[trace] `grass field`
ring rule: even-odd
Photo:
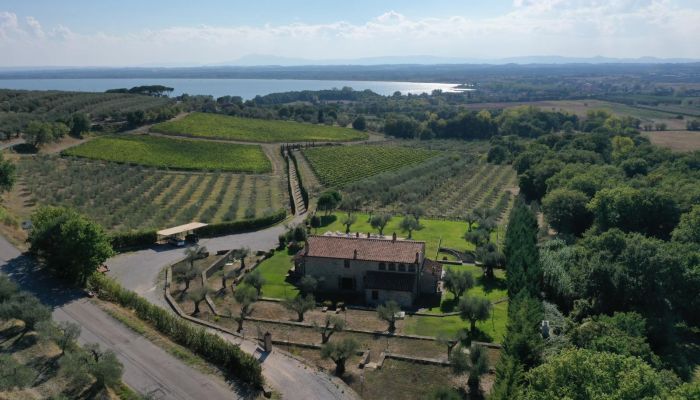
[[[49,156],[21,158],[18,164],[19,185],[14,189],[5,204],[17,215],[26,217],[37,204],[70,206],[91,217],[110,230],[125,230],[171,226],[196,220],[207,222],[222,222],[256,217],[287,207],[287,193],[285,184],[280,177],[269,175],[242,175],[227,173],[212,173],[200,174],[168,172],[134,166],[76,158]]]
[[[264,173],[272,171],[272,165],[260,146],[256,145],[231,144],[189,140],[184,140],[147,136],[137,136],[113,136],[101,137],[64,151],[66,155],[148,166],[186,170],[217,170],[233,172]]]
[[[474,245],[466,241],[463,237],[467,229],[467,224],[461,221],[435,220],[421,218],[420,222],[424,229],[413,232],[412,239],[426,242],[426,253],[429,258],[435,258],[440,242],[443,247],[447,247],[465,251],[468,250],[474,250]],[[338,231],[345,232],[345,228],[341,223],[341,218],[344,213],[338,212],[332,218],[325,217],[322,219],[324,223],[322,227],[317,230],[319,234],[328,231]],[[364,233],[369,232],[377,233],[375,229],[370,226],[368,214],[357,213],[357,222],[351,226],[351,231]],[[387,225],[384,230],[384,235],[390,235],[395,231],[399,237],[406,237],[407,233],[402,232],[400,228],[401,216],[394,216]],[[502,232],[499,232],[499,238],[502,237]]]
[[[470,322],[462,320],[459,316],[434,317],[413,315],[415,316],[407,316],[404,327],[404,332],[410,334],[434,336],[441,332],[450,334],[454,334],[461,329],[468,329]],[[503,302],[493,306],[492,311],[492,317],[485,321],[479,322],[476,325],[482,336],[477,338],[482,341],[501,343],[504,337],[507,320],[507,312],[508,302]]]
[[[333,142],[363,140],[368,138],[368,134],[351,129],[332,126],[309,124],[285,121],[242,118],[217,114],[193,113],[182,119],[157,124],[151,128],[152,131],[165,134],[209,138],[255,142],[303,142],[314,141]]]
[[[674,151],[685,152],[700,150],[700,132],[688,131],[660,131],[658,132],[643,132],[642,135],[648,138],[655,145],[668,148]]]
[[[292,264],[292,256],[283,250],[277,252],[270,258],[262,262],[257,268],[265,280],[265,283],[262,289],[262,296],[274,298],[294,298],[299,292],[297,288],[291,284],[285,281],[285,277]]]
[[[438,154],[438,152],[414,148],[395,146],[359,145],[358,146],[324,147],[311,148],[303,151],[304,156],[308,159],[315,174],[324,185],[334,187],[340,187],[386,171],[394,171],[407,166],[418,164]]]

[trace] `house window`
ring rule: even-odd
[[[384,271],[382,270],[386,270],[386,264],[384,262],[380,262],[379,264],[379,268],[377,269]]]
[[[403,272],[407,271],[406,270],[406,268],[405,264],[401,263],[398,267],[398,271]]]
[[[416,267],[415,264],[410,264],[408,268],[409,272],[414,272],[416,271]]]
[[[396,265],[394,263],[390,263],[388,267],[388,270],[391,271],[396,271]]]
[[[378,300],[378,292],[377,290],[373,290],[371,293],[371,296],[372,300]]]
[[[340,281],[340,289],[343,290],[353,290],[355,289],[355,285],[354,280],[353,278],[341,278]]]

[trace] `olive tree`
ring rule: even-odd
[[[360,345],[353,338],[346,338],[336,342],[330,342],[323,345],[321,349],[321,357],[324,359],[330,359],[336,364],[335,375],[338,376],[342,376],[345,371],[345,364],[347,360],[354,355],[355,355]]]
[[[379,319],[387,322],[389,326],[388,327],[388,332],[394,332],[396,328],[395,326],[397,315],[395,315],[401,311],[399,304],[392,300],[389,300],[384,304],[377,307],[377,315]]]

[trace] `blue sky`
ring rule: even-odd
[[[467,59],[488,59],[538,55],[630,57],[646,56],[700,58],[700,46],[696,43],[700,33],[700,0],[500,0],[478,1],[459,0],[349,1],[275,1],[269,0],[237,1],[61,0],[1,0],[0,12],[0,66],[62,66],[201,65],[229,63],[251,54],[312,60],[421,55]]]
[[[390,10],[394,10],[410,18],[430,17],[445,17],[455,15],[471,15],[479,17],[494,16],[506,11],[512,6],[512,1],[506,0],[478,1],[430,0],[381,1],[373,0],[331,1],[314,0],[296,1],[263,0],[245,1],[216,0],[212,1],[174,0],[167,1],[127,0],[120,1],[106,0],[53,1],[48,0],[3,0],[0,4],[0,10],[11,10],[17,14],[30,15],[44,23],[69,25],[76,32],[86,33],[98,30],[114,33],[146,28],[155,29],[178,25],[250,25],[283,24],[298,22],[311,23],[326,23],[332,21],[346,21],[352,23],[363,23]]]

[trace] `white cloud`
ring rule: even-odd
[[[40,23],[34,17],[30,16],[26,18],[26,22],[29,27],[29,32],[38,38],[43,38],[45,35]]]
[[[467,16],[409,18],[396,11],[389,11],[360,25],[339,21],[320,24],[295,23],[291,24],[255,26],[174,26],[166,29],[136,31],[118,35],[100,33],[78,34],[61,25],[47,29],[31,16],[25,18],[26,24],[20,24],[17,15],[10,12],[0,12],[0,52],[12,56],[0,59],[3,65],[135,65],[149,63],[183,63],[204,64],[230,61],[248,54],[272,54],[280,56],[318,59],[427,54],[439,56],[490,58],[531,55],[541,55],[634,57],[645,56],[700,58],[700,48],[695,41],[700,35],[700,8],[684,8],[676,5],[670,0],[514,0],[511,11],[495,17],[478,19]]]

